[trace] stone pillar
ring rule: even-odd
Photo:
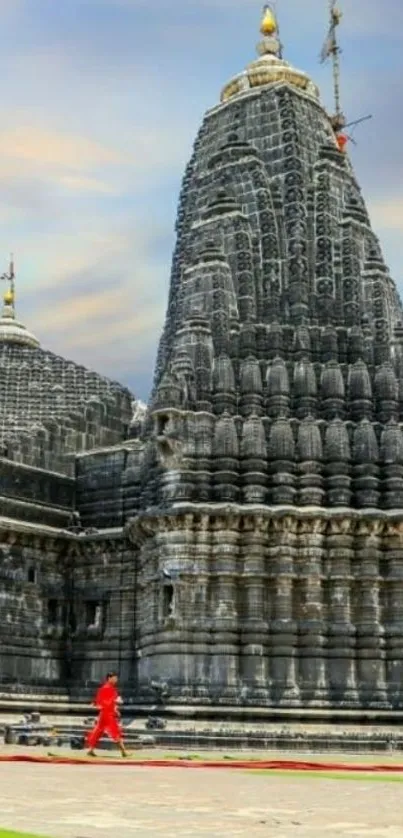
[[[64,629],[63,612],[65,604],[65,592],[70,571],[66,559],[68,545],[63,541],[23,534],[15,526],[7,530],[3,524],[0,542],[0,609],[1,613],[0,636],[0,683],[46,686],[50,691],[53,686],[63,686]],[[27,575],[30,568],[34,569],[34,579]]]
[[[239,442],[235,420],[227,413],[216,422],[214,439],[213,452],[215,471],[213,476],[214,498],[217,502],[237,502],[239,491]]]
[[[291,517],[284,517],[273,520],[268,551],[269,557],[269,585],[274,587],[273,608],[269,639],[270,657],[270,676],[273,703],[283,706],[293,706],[299,704],[299,694],[296,681],[296,650],[297,640],[296,635],[297,627],[293,613],[293,590],[295,570],[294,562],[297,550],[297,520]]]
[[[192,472],[192,460],[194,452],[194,438],[193,415],[186,417],[178,411],[170,410],[163,413],[161,411],[155,414],[157,425],[157,440],[158,468],[156,476],[160,472],[159,483],[161,500],[167,504],[192,500],[194,480]]]
[[[328,591],[328,664],[329,696],[332,703],[340,703],[346,706],[356,705],[358,699],[356,685],[355,658],[355,630],[351,618],[352,563],[354,558],[354,521],[348,517],[330,520],[326,539],[327,561],[328,571],[327,575]]]
[[[265,433],[265,428],[262,420],[255,415],[244,422],[242,431],[241,450],[242,494],[245,502],[251,504],[265,503],[267,492],[267,449]]]
[[[139,663],[139,673],[146,674],[148,678],[169,682],[171,693],[183,699],[191,695],[193,688],[192,651],[193,612],[189,593],[196,577],[195,566],[195,535],[192,514],[183,516],[161,516],[154,521],[152,541],[147,547],[147,554],[151,563],[156,556],[155,576],[149,580],[154,586],[154,628],[152,636],[148,638],[147,656],[151,656],[152,660],[147,667],[147,662],[141,659]],[[152,587],[143,594],[151,596]],[[145,560],[143,555],[140,562]]]
[[[196,575],[190,590],[192,608],[194,609],[194,626],[192,630],[193,644],[193,692],[196,697],[204,698],[208,697],[210,689],[210,639],[209,592],[210,573],[211,539],[210,519],[208,515],[202,515],[195,519],[195,553]]]
[[[296,457],[293,430],[290,420],[280,418],[271,425],[269,440],[268,453],[270,468],[270,504],[277,506],[289,506],[294,505],[296,493]]]
[[[391,522],[386,525],[384,537],[384,554],[388,567],[385,581],[387,590],[384,609],[386,662],[386,677],[389,700],[393,707],[400,707],[403,699],[403,524]]]
[[[259,361],[253,357],[249,357],[240,363],[240,390],[239,409],[240,415],[244,417],[253,416],[261,416],[263,412],[263,386]]]
[[[137,525],[131,521],[128,527],[128,532],[130,540],[137,550],[136,589],[136,599],[134,619],[134,641],[136,649],[138,687],[142,690],[152,676],[153,658],[155,654],[157,634],[159,630],[160,580],[158,570],[158,557],[155,549],[154,538],[154,522],[144,520]]]
[[[243,612],[240,616],[241,668],[241,682],[247,691],[246,695],[257,702],[267,702],[269,696],[268,683],[268,661],[267,657],[268,621],[266,601],[267,580],[268,518],[251,516],[243,518],[243,526],[241,539],[243,568],[240,582],[242,593]]]
[[[211,496],[212,468],[212,448],[215,422],[212,414],[204,412],[196,414],[195,421],[195,452],[197,460],[197,473],[195,474],[194,499],[198,502],[207,502]]]
[[[381,545],[381,538],[385,522],[360,520],[357,524],[356,535],[356,585],[355,610],[357,674],[357,685],[361,705],[386,706],[384,629],[380,621],[379,573],[379,564],[382,556]]]
[[[334,321],[335,316],[334,295],[334,239],[333,231],[334,227],[333,215],[334,209],[332,199],[331,184],[333,179],[334,163],[327,159],[319,158],[315,165],[316,183],[314,212],[315,224],[315,238],[316,242],[315,255],[315,264],[317,307],[320,321],[326,324]]]
[[[287,250],[288,274],[288,292],[290,316],[291,322],[299,324],[304,321],[308,313],[308,274],[307,251],[307,213],[303,195],[304,185],[303,166],[301,158],[301,148],[297,141],[297,133],[288,130],[291,124],[290,115],[292,108],[290,92],[285,88],[278,90],[277,98],[282,137],[284,145],[284,162],[285,174],[283,186],[283,196],[285,236]],[[287,141],[284,137],[288,134]]]
[[[307,702],[323,703],[328,700],[325,643],[326,626],[324,610],[323,587],[324,542],[327,523],[325,519],[317,518],[308,518],[299,522],[298,531],[298,559],[296,564],[298,572],[300,590],[299,613],[295,615],[298,622],[299,650],[298,668],[299,672],[299,685],[302,701]]]
[[[238,518],[217,517],[212,520],[212,539],[210,572],[211,586],[210,614],[211,618],[211,636],[210,695],[216,700],[225,697],[227,701],[234,700],[237,694],[239,682],[239,665],[237,591],[239,528]]]
[[[344,294],[344,310],[343,314],[344,322],[348,328],[354,327],[359,321],[360,302],[359,298],[360,292],[360,283],[361,269],[359,245],[361,238],[361,229],[359,223],[351,217],[351,209],[349,205],[345,212],[345,216],[342,222],[342,265],[344,280],[343,286]]]

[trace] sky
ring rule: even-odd
[[[205,110],[217,104],[222,85],[254,59],[262,4],[259,0],[0,0],[2,43],[0,66],[2,120],[0,126],[0,263],[6,270],[10,251],[14,252],[17,281],[17,315],[36,335],[44,347],[130,386],[139,398],[147,399],[168,295],[176,209],[182,175]],[[340,0],[343,16],[342,94],[344,110],[351,121],[371,112],[373,119],[355,130],[356,146],[350,145],[350,155],[393,276],[401,289],[403,250],[403,0]],[[319,83],[324,103],[331,107],[331,71],[318,60],[328,25],[328,0],[276,0],[285,57]]]

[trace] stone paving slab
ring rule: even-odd
[[[374,781],[362,777],[352,780],[305,776],[265,774],[227,769],[162,769],[122,766],[58,766],[8,763],[0,765],[0,825],[6,828],[29,831],[60,838],[110,838],[111,832],[122,838],[218,838],[242,836],[288,838],[403,838],[403,782]]]

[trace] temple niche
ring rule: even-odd
[[[403,696],[403,312],[350,161],[342,114],[328,115],[313,81],[283,58],[275,15],[265,8],[257,59],[224,86],[219,103],[205,114],[185,173],[180,196],[166,318],[157,356],[152,392],[147,408],[122,386],[47,352],[15,317],[13,270],[0,324],[2,516],[0,520],[0,683],[2,691],[21,689],[82,699],[109,668],[117,668],[127,697],[146,702],[156,681],[174,702],[303,707],[398,707]]]

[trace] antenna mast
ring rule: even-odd
[[[329,6],[330,24],[327,36],[321,54],[321,62],[323,63],[330,58],[332,59],[333,69],[333,84],[334,92],[335,112],[331,119],[332,127],[337,134],[345,127],[346,121],[341,108],[340,79],[340,57],[341,49],[338,42],[337,35],[337,30],[342,18],[342,13],[337,5],[337,0],[329,0]]]

